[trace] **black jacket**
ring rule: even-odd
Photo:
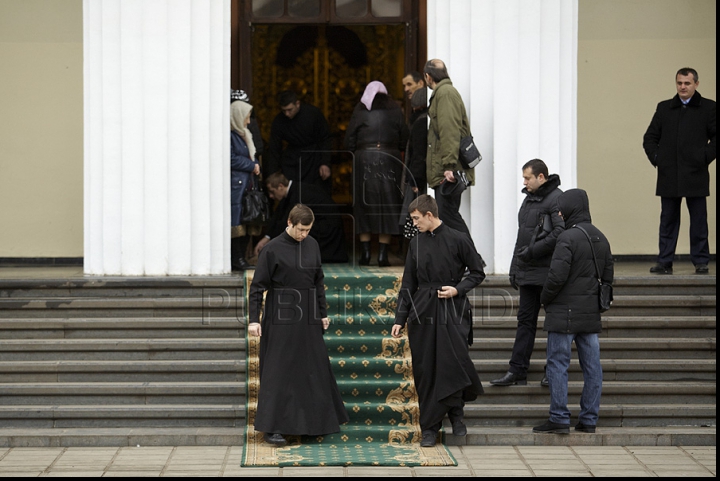
[[[678,95],[669,100],[660,102],[643,139],[643,147],[649,160],[657,169],[657,178],[656,195],[663,197],[696,197],[709,196],[709,183],[710,179],[708,167],[716,158],[716,102],[702,97],[699,92],[695,92],[687,106],[683,105]]]
[[[522,192],[526,195],[518,214],[518,232],[509,276],[515,276],[515,282],[519,285],[532,285],[541,286],[545,283],[555,245],[558,237],[564,230],[564,222],[558,214],[557,199],[563,193],[559,188],[561,183],[560,178],[557,174],[553,174],[533,193],[529,193],[525,187]],[[550,222],[546,224],[546,216],[548,216]]]
[[[565,220],[565,230],[558,238],[547,279],[541,294],[541,302],[545,307],[546,314],[544,324],[544,331],[567,333],[599,333],[602,329],[598,295],[599,287],[590,243],[584,233],[576,225],[583,227],[592,239],[599,269],[603,282],[612,284],[614,274],[613,261],[609,242],[602,232],[591,224],[588,198],[586,192],[580,189],[571,189],[558,197],[558,207]]]

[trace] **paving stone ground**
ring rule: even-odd
[[[472,476],[477,477],[521,476],[636,477],[716,477],[716,446],[576,446],[450,446],[450,450],[459,463],[457,467],[367,467],[363,466],[329,467],[241,468],[242,446],[210,446],[142,447],[106,448],[102,447],[0,448],[0,477],[34,476],[51,477],[92,477],[229,476],[279,476],[348,477],[352,476],[385,477],[405,476],[428,477]]]

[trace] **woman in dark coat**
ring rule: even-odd
[[[259,174],[260,166],[255,160],[255,148],[252,135],[247,128],[250,121],[250,113],[253,107],[248,103],[239,100],[231,103],[230,113],[231,129],[231,259],[232,271],[242,271],[250,267],[245,258],[245,254],[250,238],[246,228],[242,223],[242,199],[252,173]]]
[[[360,103],[355,108],[348,127],[345,139],[346,148],[355,153],[354,172],[354,212],[356,227],[362,247],[361,265],[370,265],[371,235],[378,234],[380,245],[378,259],[378,266],[390,266],[387,250],[392,236],[401,232],[397,221],[402,204],[402,196],[400,190],[400,181],[403,167],[401,153],[405,148],[408,136],[408,131],[400,107],[387,93],[385,86],[380,81],[372,81],[366,88]]]

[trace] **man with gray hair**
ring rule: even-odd
[[[425,64],[424,75],[426,84],[433,91],[428,112],[430,123],[428,132],[427,181],[430,187],[434,189],[440,217],[449,227],[470,235],[469,229],[459,211],[462,193],[467,186],[460,179],[456,178],[456,172],[464,173],[470,185],[474,185],[475,176],[474,169],[464,170],[459,160],[460,140],[471,133],[465,106],[461,96],[450,80],[446,66],[442,60],[432,59]]]

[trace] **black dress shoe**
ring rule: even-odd
[[[431,447],[435,446],[437,438],[437,434],[436,432],[428,431],[424,431],[423,434],[422,439],[420,445],[422,447]]]
[[[287,443],[286,439],[282,435],[278,433],[264,433],[264,441],[277,447],[284,447]]]
[[[707,274],[709,273],[709,269],[707,264],[699,264],[695,266],[695,270],[696,274]]]
[[[549,381],[546,375],[544,375],[540,382],[541,387],[549,387]]]
[[[563,424],[555,423],[548,421],[542,425],[534,427],[533,430],[534,433],[547,434],[569,434],[569,424]]]
[[[659,263],[654,266],[650,268],[650,272],[656,274],[668,274],[668,275],[673,273],[673,269],[672,266],[666,266]]]
[[[233,262],[231,267],[232,271],[237,271],[241,272],[251,268],[250,264],[242,257],[240,257]]]
[[[498,386],[522,385],[526,385],[527,383],[526,376],[522,376],[509,371],[501,378],[490,381],[490,384]]]
[[[581,422],[578,422],[574,429],[577,431],[588,433],[595,433],[596,427],[595,425],[586,425]]]
[[[452,434],[456,436],[466,436],[467,434],[467,428],[465,424],[464,424],[462,420],[458,420],[454,421],[451,420],[452,428]]]

